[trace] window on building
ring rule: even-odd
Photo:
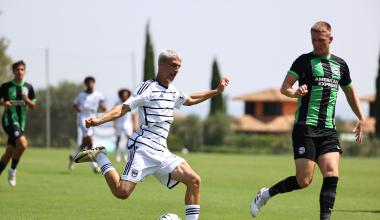
[[[246,115],[250,115],[255,116],[256,114],[256,106],[254,102],[245,102],[245,113]]]
[[[265,102],[264,105],[264,116],[273,116],[282,115],[282,107],[281,103],[275,102]]]

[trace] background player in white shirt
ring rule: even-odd
[[[97,126],[120,117],[133,109],[138,108],[139,115],[140,129],[134,133],[128,144],[130,149],[128,162],[121,176],[117,172],[103,151],[105,147],[100,147],[90,150],[80,152],[75,158],[76,162],[96,161],[99,165],[109,187],[114,196],[121,199],[127,199],[131,194],[139,181],[141,181],[147,176],[152,174],[163,184],[169,188],[172,188],[180,182],[184,183],[187,187],[185,198],[186,220],[197,220],[200,212],[200,187],[201,181],[200,177],[190,166],[185,160],[171,153],[167,148],[166,141],[173,118],[173,112],[174,108],[178,108],[182,105],[190,106],[199,103],[222,93],[229,82],[228,78],[223,78],[216,89],[204,92],[198,92],[189,96],[177,90],[171,83],[175,78],[178,73],[181,66],[181,56],[172,50],[166,50],[160,53],[158,61],[158,72],[155,80],[149,80],[140,85],[135,91],[132,97],[122,104],[115,107],[103,115],[99,118],[90,118],[86,119],[86,126],[90,127]]]
[[[106,111],[105,99],[103,95],[97,91],[95,91],[95,77],[89,76],[84,79],[85,90],[81,91],[74,100],[73,106],[77,113],[77,119],[78,131],[80,131],[80,135],[82,139],[81,143],[77,146],[77,150],[69,156],[70,161],[69,162],[69,170],[73,169],[73,157],[80,151],[84,149],[92,149],[93,142],[94,128],[86,128],[85,123],[85,119],[89,117],[95,117],[98,111]],[[100,172],[98,165],[94,162],[92,165],[94,172]]]
[[[121,161],[121,151],[125,150],[124,151],[124,158],[126,162],[128,153],[126,145],[124,150],[120,145],[120,141],[122,137],[123,136],[127,138],[128,139],[132,136],[134,125],[134,120],[133,113],[129,112],[124,115],[118,119],[114,120],[114,124],[116,139],[115,147],[116,161],[119,162]],[[126,89],[121,89],[118,91],[119,101],[116,102],[115,106],[119,105],[123,103],[129,98],[131,94],[130,90]]]

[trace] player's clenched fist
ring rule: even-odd
[[[229,79],[227,77],[223,77],[220,81],[218,87],[217,86],[217,91],[221,93],[222,92],[223,92],[225,88],[229,83]]]
[[[88,128],[96,126],[99,124],[98,121],[98,119],[96,118],[88,118],[85,120],[85,124],[86,128]]]
[[[295,95],[299,97],[300,96],[305,96],[308,92],[307,84],[306,86],[305,84],[301,86],[296,90]]]

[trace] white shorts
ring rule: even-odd
[[[176,186],[179,182],[171,179],[171,172],[178,166],[186,160],[170,152],[168,149],[156,144],[148,139],[140,136],[135,140],[129,140],[128,144],[129,148],[129,152],[128,161],[122,174],[120,179],[130,181],[136,183],[144,180],[144,178],[150,175],[154,175],[161,183],[170,189]]]
[[[93,136],[94,134],[94,129],[93,127],[87,128],[86,128],[84,120],[83,121],[79,121],[78,126],[79,129],[81,130],[82,138],[90,136]]]

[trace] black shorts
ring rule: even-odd
[[[302,158],[306,158],[311,160],[316,161],[320,155],[330,152],[337,152],[342,153],[341,147],[339,143],[338,137],[335,129],[327,128],[319,128],[315,126],[295,124],[293,128],[292,136],[293,144],[294,159]]]
[[[8,137],[8,144],[13,146],[16,147],[16,140],[22,136],[24,135],[24,133],[20,127],[14,125],[4,126],[3,124],[3,128],[6,133],[7,133]]]

